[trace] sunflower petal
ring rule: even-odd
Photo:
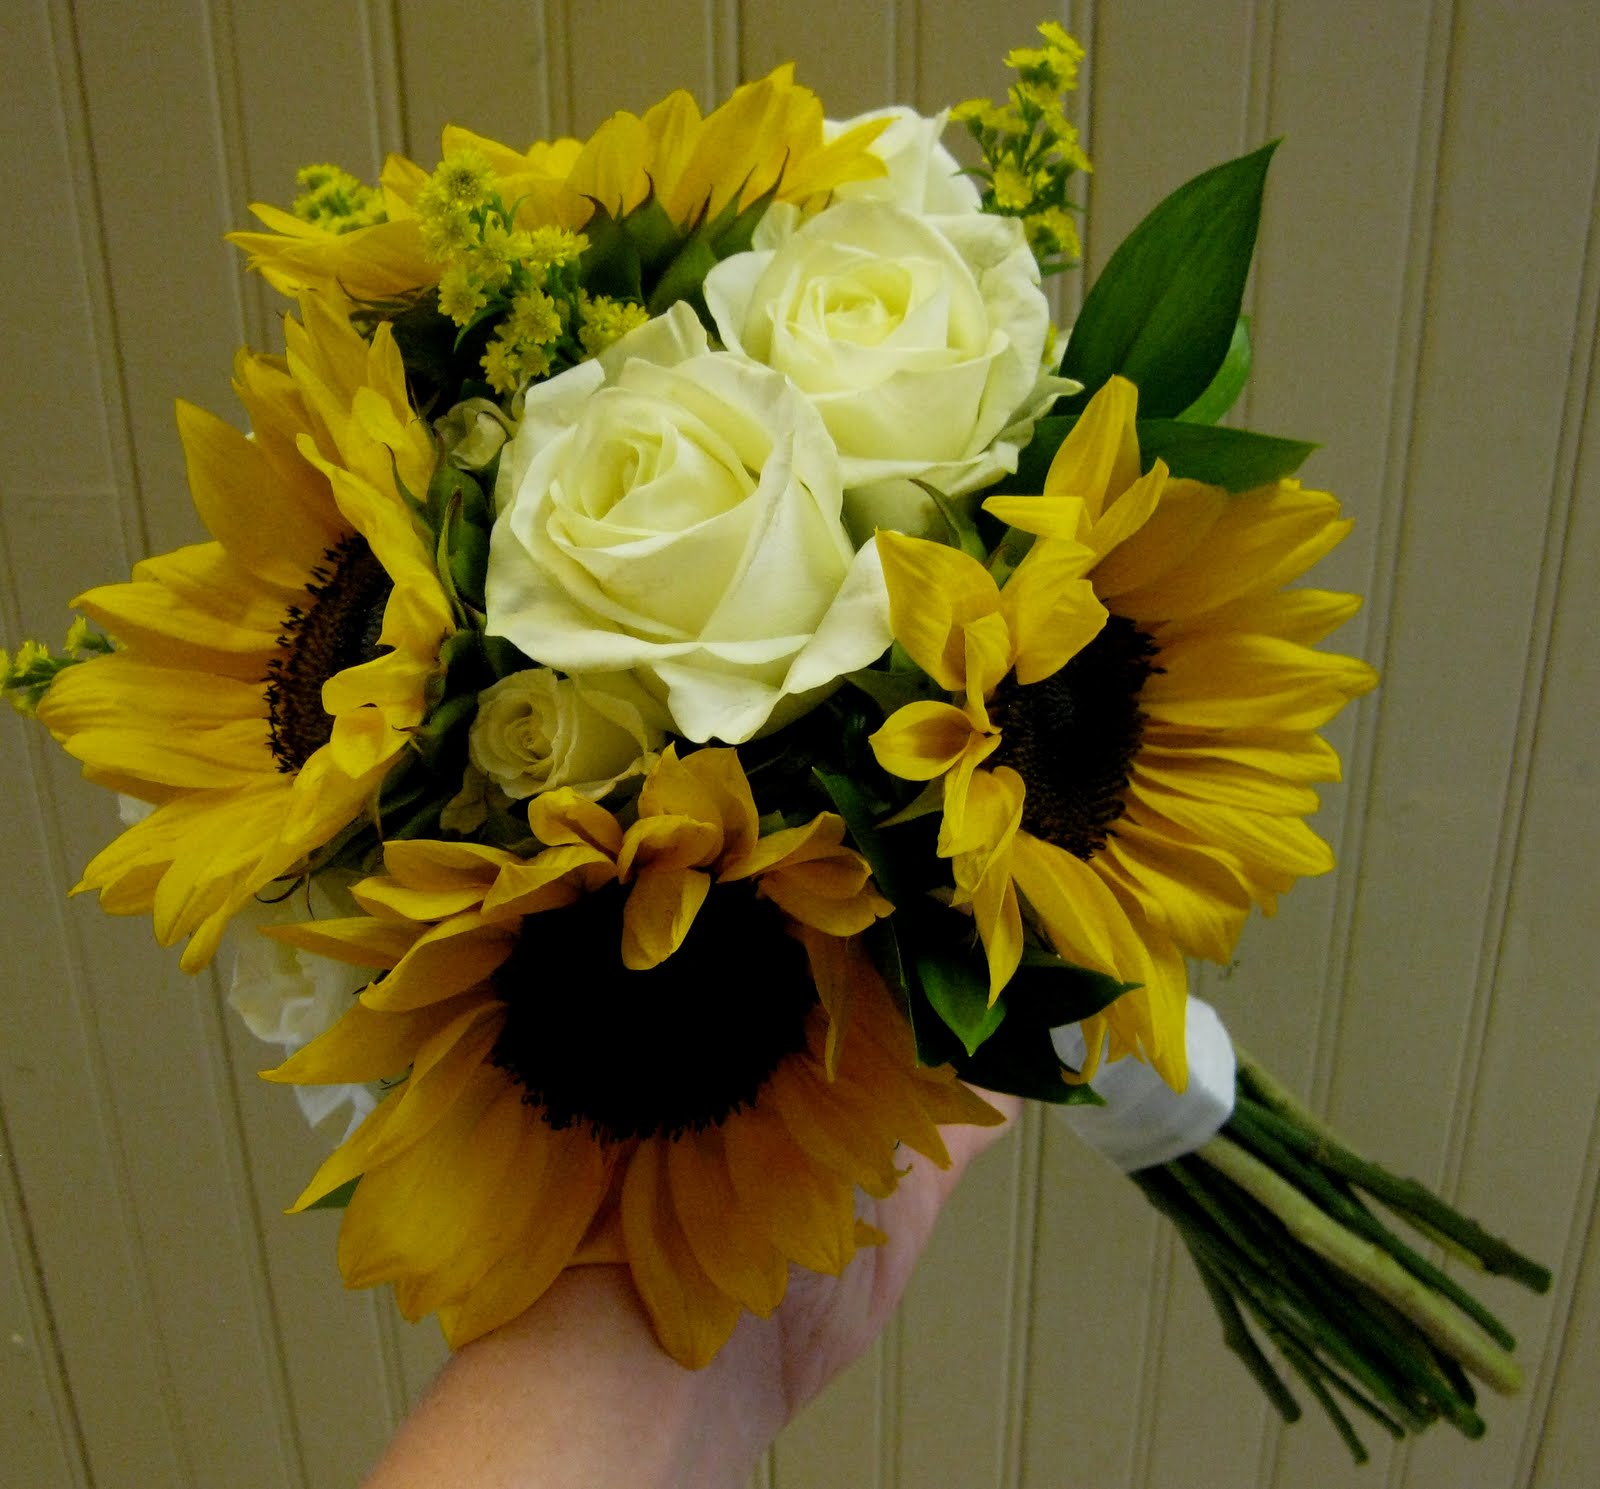
[[[687,1368],[704,1368],[726,1341],[738,1320],[740,1302],[714,1283],[694,1255],[673,1206],[662,1145],[648,1141],[640,1146],[630,1163],[622,1186],[621,1218],[633,1280],[663,1348]]]

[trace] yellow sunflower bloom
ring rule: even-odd
[[[39,717],[95,781],[154,804],[156,809],[91,861],[78,888],[98,891],[112,913],[151,913],[162,945],[190,936],[181,962],[191,972],[210,960],[226,921],[267,883],[286,873],[363,813],[425,712],[425,691],[453,619],[424,541],[395,485],[425,491],[435,460],[431,436],[409,407],[400,355],[385,327],[370,346],[325,307],[308,301],[303,325],[287,321],[287,359],[241,354],[234,384],[253,424],[254,438],[187,404],[178,409],[193,499],[214,540],[139,562],[129,583],[93,588],[72,602],[119,641],[115,652],[63,671],[39,707]]]
[[[1332,851],[1303,821],[1319,804],[1311,783],[1339,779],[1338,757],[1315,731],[1377,680],[1366,663],[1312,648],[1359,607],[1355,596],[1285,588],[1347,534],[1334,497],[1287,482],[1239,494],[1170,476],[1160,461],[1142,474],[1135,429],[1136,389],[1115,378],[1094,397],[1055,458],[1042,497],[991,497],[987,510],[1041,539],[999,592],[978,565],[946,548],[880,536],[895,635],[920,667],[962,702],[911,704],[895,713],[872,742],[882,765],[897,776],[946,783],[940,851],[953,858],[957,901],[972,904],[997,986],[1014,970],[1022,936],[1019,899],[1063,958],[1140,985],[1085,1024],[1089,1075],[1102,1055],[1139,1054],[1179,1090],[1185,1083],[1186,955],[1226,961],[1253,902],[1268,912],[1296,878],[1332,868]],[[1095,598],[1073,612],[1070,580],[1083,577]],[[936,566],[967,579],[934,581]]]
[[[704,118],[690,94],[679,89],[640,117],[623,111],[611,116],[585,144],[572,139],[535,143],[525,153],[452,125],[444,130],[441,157],[470,153],[489,162],[494,189],[508,206],[516,203],[516,226],[580,229],[601,205],[614,217],[632,211],[654,193],[672,221],[685,227],[735,201],[741,209],[769,193],[809,211],[840,184],[883,174],[883,164],[868,148],[886,122],[872,121],[825,142],[822,103],[811,90],[794,84],[792,64],[744,87]],[[380,179],[388,221],[342,233],[265,204],[250,209],[269,231],[228,235],[270,283],[285,294],[334,293],[359,301],[389,300],[438,283],[442,267],[426,253],[415,203],[429,180],[428,172],[403,157],[390,156]]]
[[[408,1318],[436,1312],[453,1347],[516,1317],[575,1261],[625,1262],[664,1347],[686,1366],[704,1366],[727,1338],[743,1308],[765,1316],[783,1299],[789,1262],[836,1275],[875,1234],[855,1220],[855,1188],[882,1197],[897,1185],[896,1142],[947,1163],[938,1123],[994,1124],[1000,1116],[944,1070],[918,1068],[909,1027],[857,941],[825,927],[864,924],[888,908],[868,889],[865,866],[836,840],[832,823],[759,836],[733,751],[700,751],[656,771],[638,821],[626,830],[603,808],[568,791],[539,797],[529,818],[546,849],[531,860],[469,844],[395,842],[386,851],[386,873],[354,891],[369,917],[274,928],[268,933],[308,950],[384,971],[343,1018],[268,1077],[303,1084],[405,1077],[317,1174],[295,1206],[302,1208],[359,1176],[341,1228],[338,1261],[351,1287],[390,1281]],[[624,952],[630,915],[635,939],[654,948],[639,967]]]

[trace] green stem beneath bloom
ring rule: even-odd
[[[1475,1323],[1441,1301],[1431,1289],[1402,1267],[1385,1250],[1331,1220],[1310,1198],[1228,1138],[1217,1136],[1199,1150],[1199,1156],[1277,1216],[1296,1239],[1390,1303],[1438,1345],[1497,1390],[1510,1395],[1521,1388],[1523,1377],[1519,1364]]]
[[[1305,1108],[1253,1059],[1236,1048],[1241,1086],[1278,1121],[1271,1124],[1274,1136],[1301,1156],[1349,1180],[1401,1215],[1419,1230],[1482,1270],[1511,1278],[1534,1291],[1544,1294],[1551,1283],[1551,1272],[1463,1216],[1416,1181],[1398,1178],[1356,1154],[1325,1124]]]

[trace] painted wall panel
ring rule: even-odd
[[[1251,296],[1258,374],[1240,421],[1326,441],[1305,477],[1339,492],[1358,528],[1317,579],[1372,597],[1342,643],[1385,665],[1385,687],[1333,731],[1350,767],[1318,819],[1345,863],[1247,932],[1234,969],[1201,977],[1237,1032],[1369,1148],[1436,1180],[1563,1268],[1548,1300],[1492,1292],[1526,1343],[1530,1392],[1486,1407],[1491,1438],[1471,1448],[1440,1435],[1355,1473],[1319,1421],[1280,1433],[1231,1358],[1187,1269],[1133,1189],[1042,1113],[988,1156],[948,1212],[903,1313],[877,1350],[793,1427],[755,1482],[777,1489],[843,1484],[1188,1489],[1575,1485],[1594,1456],[1596,1089],[1600,1029],[1587,988],[1596,949],[1592,737],[1595,517],[1596,166],[1600,127],[1589,78],[1600,22],[1585,4],[1167,0],[1054,7],[1092,44],[1079,102],[1091,153],[1090,269],[1166,190],[1223,158],[1281,133]],[[325,157],[369,173],[392,147],[432,165],[439,125],[452,118],[519,145],[689,86],[708,107],[734,82],[792,57],[834,117],[912,95],[927,109],[1005,84],[1000,54],[1031,41],[1035,13],[1008,0],[961,8],[684,0],[649,8],[494,0],[471,13],[419,0],[263,7],[238,0],[144,8],[38,0],[6,9],[7,107],[31,143],[0,165],[11,198],[38,204],[2,259],[7,419],[0,427],[0,625],[54,640],[70,593],[195,534],[170,407],[179,393],[233,418],[225,372],[240,334],[271,341],[280,309],[217,240],[255,196],[287,201],[296,165]],[[333,1135],[305,1132],[291,1099],[252,1076],[272,1055],[229,1020],[218,982],[182,978],[142,924],[111,921],[60,893],[115,828],[111,804],[9,715],[0,730],[14,789],[0,799],[0,825],[17,863],[1,926],[14,956],[0,1007],[0,1103],[16,1177],[0,1251],[0,1307],[27,1318],[0,1412],[39,1463],[28,1484],[74,1483],[72,1418],[95,1486],[351,1482],[443,1358],[436,1327],[399,1322],[387,1295],[345,1294],[333,1269],[335,1217],[281,1215]],[[38,1317],[53,1319],[60,1369],[35,1346]]]

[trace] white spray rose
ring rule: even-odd
[[[875,543],[856,551],[841,521],[842,493],[837,452],[817,411],[782,376],[729,353],[713,352],[693,312],[682,303],[620,340],[602,356],[529,390],[518,435],[502,457],[486,587],[488,631],[508,638],[533,660],[571,674],[629,672],[665,704],[675,731],[691,740],[739,743],[802,714],[842,674],[870,663],[889,646],[887,600]]]
[[[228,1000],[256,1038],[279,1047],[286,1059],[333,1025],[373,976],[369,969],[354,967],[258,935],[259,926],[361,913],[345,891],[356,877],[324,874],[312,881],[308,895],[298,892],[272,905],[253,900],[234,917],[227,933],[236,955]],[[296,1086],[292,1087],[306,1120],[315,1127],[346,1105],[350,1113],[340,1142],[373,1110],[377,1100],[371,1088],[362,1084]]]
[[[774,207],[758,228],[753,250],[717,264],[705,281],[705,298],[725,345],[783,373],[816,405],[839,449],[852,531],[885,526],[918,533],[936,521],[931,502],[912,482],[923,481],[949,496],[974,492],[1011,469],[1037,418],[1057,394],[1075,386],[1046,372],[1051,316],[1020,222],[979,213],[924,217],[881,201],[841,201],[804,222]]]
[[[834,189],[833,200],[877,200],[920,214],[979,213],[982,199],[976,185],[941,141],[948,119],[948,109],[928,118],[900,105],[869,112],[846,121],[825,121],[824,137],[830,140],[863,123],[881,119],[890,121],[868,148],[886,164],[887,174],[870,180],[843,183]]]
[[[517,799],[565,786],[597,799],[623,779],[646,770],[664,741],[660,706],[624,673],[567,678],[541,666],[509,674],[481,693],[469,736],[469,758],[509,797]]]

